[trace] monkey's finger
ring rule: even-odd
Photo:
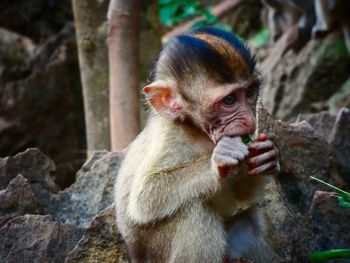
[[[237,159],[230,156],[222,155],[215,155],[213,158],[213,160],[216,164],[218,167],[227,166],[232,166],[232,167],[237,165],[238,164],[238,160]]]
[[[277,154],[275,150],[273,148],[272,150],[248,159],[248,164],[250,168],[254,168],[260,166],[269,161],[276,159]]]
[[[261,135],[260,133],[256,139],[256,141],[261,141],[259,142],[263,141],[266,141],[268,137],[267,136],[265,133],[261,133]]]
[[[228,147],[223,147],[223,148],[216,150],[215,153],[219,155],[226,156],[237,159],[238,161],[242,161],[248,156],[249,152],[248,153],[248,148],[239,150],[231,149]]]
[[[220,167],[216,167],[218,168],[219,176],[222,178],[224,178],[228,176],[229,174],[229,170],[230,172],[231,168],[227,166],[218,166]]]
[[[255,156],[263,152],[265,152],[274,148],[274,145],[271,140],[270,142],[268,139],[268,141],[264,141],[262,142],[258,141],[254,142],[253,143],[249,145],[249,155],[250,157]]]
[[[247,152],[248,152],[248,146],[241,142],[241,139],[238,137],[231,138],[229,137],[223,137],[223,138],[220,142],[220,147],[218,148],[223,148],[228,149],[232,151]]]
[[[272,161],[268,163],[267,163],[252,170],[248,171],[248,174],[249,176],[262,175],[272,174],[277,172],[277,163],[276,161]]]

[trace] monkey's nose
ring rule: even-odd
[[[256,123],[254,119],[250,118],[246,118],[244,121],[244,125],[246,129],[246,134],[251,134],[255,132],[256,128]]]

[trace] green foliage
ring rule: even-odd
[[[193,17],[202,15],[203,19],[194,24],[192,28],[195,28],[203,26],[214,26],[223,30],[232,31],[232,29],[227,25],[220,23],[219,22],[217,17],[211,13],[211,5],[204,8],[200,6],[200,1],[180,0],[159,0],[160,10],[160,19],[161,23],[165,26],[173,26],[181,22]]]
[[[241,136],[241,139],[243,143],[247,145],[251,143],[252,141],[252,140],[249,135],[246,134],[246,135]]]
[[[254,48],[258,48],[267,45],[269,41],[269,32],[267,28],[264,28],[262,29],[250,39],[250,43]]]
[[[340,38],[335,40],[331,39],[323,40],[323,42],[319,41],[320,48],[317,49],[315,53],[316,57],[319,57],[326,60],[329,59],[349,59],[350,55],[347,49],[345,41],[343,38]]]
[[[345,59],[350,57],[350,55],[349,53],[344,39],[341,39],[336,42],[335,51],[337,57],[341,58],[345,58]]]
[[[335,259],[341,259],[350,258],[350,249],[332,249],[325,251],[312,253],[309,257],[309,260],[313,262],[324,262],[328,260]]]
[[[309,260],[312,262],[324,262],[328,260],[335,259],[350,259],[350,249],[333,249],[319,252],[315,252],[309,255]],[[350,208],[350,193],[347,192],[341,189],[321,180],[312,176],[310,176],[310,178],[319,182],[333,189],[338,195],[339,205],[346,208]]]
[[[336,113],[337,109],[337,105],[341,105],[342,100],[343,101],[346,101],[350,93],[350,79],[348,79],[335,94],[330,98],[328,102],[329,110],[332,113]]]
[[[199,1],[179,0],[159,0],[160,6],[160,19],[162,24],[166,26],[171,26],[187,18],[200,14],[199,9]]]

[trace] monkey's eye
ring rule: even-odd
[[[232,94],[229,95],[223,98],[222,103],[227,106],[232,106],[236,101],[236,97]]]
[[[246,88],[246,97],[250,98],[255,96],[256,93],[258,88],[256,85],[252,85]]]

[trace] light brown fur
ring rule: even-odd
[[[145,129],[130,146],[118,176],[115,191],[117,224],[130,249],[130,255],[133,262],[222,262],[224,257],[227,243],[226,229],[224,225],[234,219],[235,214],[249,207],[250,203],[261,186],[264,177],[231,176],[221,181],[211,166],[211,149],[197,143],[198,137],[203,136],[191,129],[184,129],[184,125],[172,123],[154,113]],[[254,251],[258,253],[266,253],[262,251]]]

